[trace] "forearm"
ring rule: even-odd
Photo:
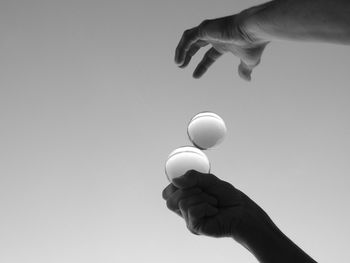
[[[264,211],[260,208],[253,207],[256,204],[253,204],[251,212],[259,210],[261,215],[257,217],[255,212],[254,214],[246,213],[238,225],[233,238],[250,251],[257,259],[261,263],[317,263],[285,235],[283,234]]]
[[[255,41],[260,40],[293,40],[316,41],[344,44],[350,44],[350,0],[276,0],[244,10],[240,15],[242,16],[242,28],[248,37]]]
[[[253,233],[252,242],[246,243],[244,245],[257,259],[261,263],[314,263],[316,262],[286,236],[276,227],[272,229],[256,229],[257,231]]]

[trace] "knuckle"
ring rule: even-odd
[[[189,208],[187,212],[189,217],[190,218],[192,223],[196,223],[197,219],[198,221],[199,219],[204,212],[205,210],[205,205],[203,204],[204,205],[199,205],[192,207]]]
[[[197,235],[198,235],[195,230],[191,224],[187,224],[187,228],[192,234]]]
[[[222,30],[222,36],[223,38],[234,39],[235,37],[234,31],[233,29],[237,26],[236,21],[237,20],[233,17],[227,17],[222,19],[221,19],[220,23],[220,27]]]
[[[186,199],[181,199],[178,203],[178,207],[182,210],[186,210],[187,206],[187,202]]]
[[[235,189],[234,188],[234,186],[230,183],[226,181],[221,181],[221,185],[227,188]]]
[[[171,199],[168,199],[166,203],[167,208],[171,210],[174,210],[172,208],[172,204]]]
[[[216,176],[210,173],[204,175],[205,179],[209,181],[218,182],[219,180]]]
[[[183,34],[184,37],[188,37],[191,33],[191,29],[188,29],[184,31]]]
[[[191,219],[195,218],[195,214],[193,210],[194,209],[188,209],[188,212],[189,218],[193,218]]]
[[[207,19],[203,20],[199,25],[199,28],[203,29],[207,27],[210,23],[211,20]]]
[[[191,221],[187,222],[187,228],[192,234],[196,235],[200,235],[199,232],[200,226],[199,222],[189,220]]]
[[[204,37],[205,37],[205,33],[207,30],[211,22],[211,20],[207,19],[206,19],[202,21],[199,25],[197,29],[198,29],[198,32],[199,36]]]

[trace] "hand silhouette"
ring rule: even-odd
[[[173,180],[173,183],[168,185],[163,191],[163,197],[167,202],[168,208],[184,218],[188,229],[194,234],[205,235],[215,237],[233,237],[239,240],[244,240],[249,237],[253,234],[248,232],[271,221],[267,214],[256,204],[243,193],[230,184],[221,180],[212,174],[204,174],[193,170],[188,172],[184,175]]]

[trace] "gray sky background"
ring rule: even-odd
[[[177,147],[189,144],[186,134],[187,123],[196,113],[207,110],[217,113],[226,121],[228,135],[218,149],[207,152],[214,174],[241,189],[265,209],[282,231],[319,262],[349,262],[348,245],[350,214],[349,203],[350,99],[350,48],[345,46],[314,43],[274,42],[267,47],[260,66],[256,69],[251,83],[242,81],[237,74],[238,59],[230,55],[224,56],[198,81],[190,75],[206,50],[199,52],[187,69],[179,70],[173,62],[174,51],[183,31],[200,23],[203,19],[226,16],[263,1],[231,1],[168,1],[74,0],[48,1],[1,0],[0,6],[0,262],[66,263],[121,262],[192,262],[257,262],[250,253],[230,239],[216,239],[192,235],[186,228],[183,220],[167,209],[161,197],[162,190],[168,183],[164,173],[164,164],[169,153]]]

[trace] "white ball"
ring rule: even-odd
[[[173,179],[183,175],[190,170],[195,170],[202,173],[210,173],[210,164],[209,160],[205,154],[200,150],[192,146],[184,146],[177,149],[170,153],[166,162],[165,168],[165,172],[167,177],[171,183]]]
[[[222,142],[226,134],[227,130],[225,123],[222,118],[218,115],[214,113],[210,112],[203,112],[194,116],[191,120],[188,125],[187,132],[190,140],[193,144],[195,146],[202,150],[206,150],[207,149],[212,148]]]

